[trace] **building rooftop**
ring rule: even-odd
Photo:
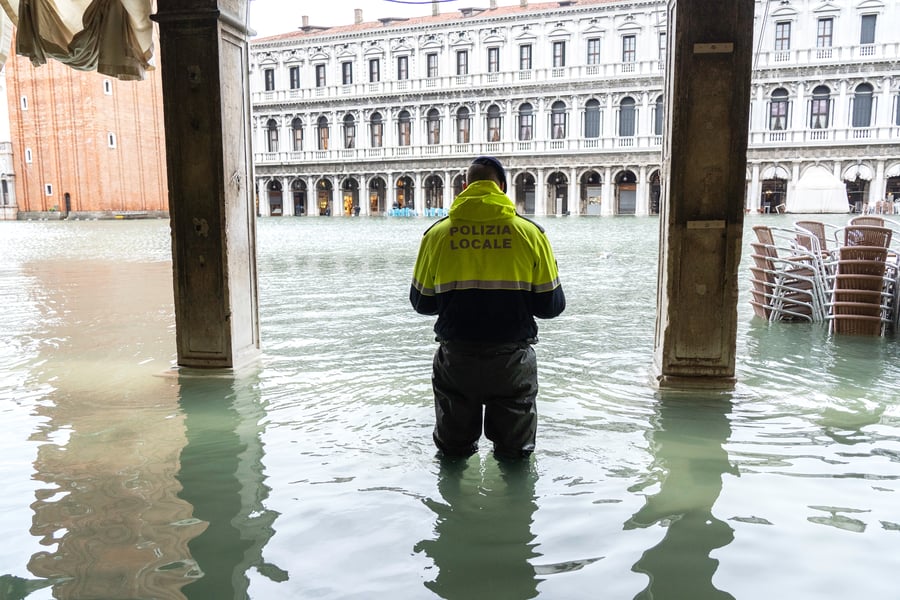
[[[297,30],[275,35],[252,39],[253,44],[292,40],[325,35],[339,35],[400,26],[423,26],[431,24],[451,23],[465,19],[482,18],[494,18],[519,14],[533,13],[561,8],[573,8],[620,3],[622,0],[560,0],[553,2],[541,2],[491,8],[461,8],[455,11],[420,17],[405,18],[401,17],[382,17],[373,21],[360,21],[352,24],[328,27],[318,26],[304,22]]]

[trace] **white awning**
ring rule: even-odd
[[[900,163],[896,163],[886,169],[885,173],[885,177],[890,178],[896,177],[900,177]]]
[[[783,167],[779,165],[772,165],[763,170],[760,178],[764,180],[773,179],[779,179],[786,180],[790,179],[788,171]]]
[[[153,68],[151,61],[153,53],[151,11],[151,0],[0,0],[0,6],[5,16],[16,28],[16,53],[30,58],[35,66],[44,65],[50,57],[79,70],[94,70],[107,75],[130,80],[143,79],[145,71]]]
[[[844,170],[842,179],[845,181],[854,181],[858,178],[862,180],[871,181],[873,174],[871,168],[863,164],[856,164],[858,165],[853,165]]]

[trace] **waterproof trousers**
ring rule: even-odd
[[[476,453],[483,426],[485,436],[494,443],[494,453],[500,458],[517,458],[530,455],[535,447],[537,423],[536,398],[538,390],[536,355],[530,343],[489,344],[445,341],[441,343],[434,356],[432,380],[434,395],[436,422],[433,437],[436,445],[445,455],[466,456]]]

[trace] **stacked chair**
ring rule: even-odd
[[[752,227],[757,240],[751,243],[753,265],[751,269],[751,304],[756,315],[771,321],[800,321],[819,322],[824,321],[827,313],[827,270],[823,253],[817,237],[807,231],[799,232],[804,241],[798,242],[798,231],[760,225]]]
[[[889,228],[873,225],[852,224],[843,229],[844,244],[836,250],[836,261],[828,274],[830,293],[827,312],[830,332],[840,334],[881,336],[893,325],[897,310],[895,296],[897,289],[897,254],[889,249],[893,231]]]

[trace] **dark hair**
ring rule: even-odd
[[[472,165],[481,165],[490,167],[495,173],[501,189],[505,192],[507,186],[505,170],[501,162],[493,156],[479,156],[473,160]]]

